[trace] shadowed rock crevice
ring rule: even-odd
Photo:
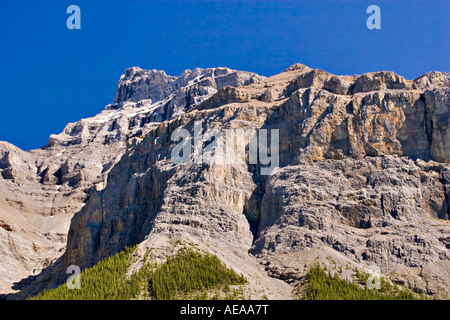
[[[255,188],[251,195],[246,201],[244,205],[244,209],[243,214],[247,219],[249,224],[250,230],[253,236],[252,244],[256,240],[258,233],[260,221],[260,209],[261,203],[265,188],[265,179],[260,174],[260,167],[257,165],[249,165],[249,171],[252,175],[252,179],[256,187]]]

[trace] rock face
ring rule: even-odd
[[[48,148],[65,148],[101,144],[105,146],[98,161],[84,154],[76,161],[66,159],[58,177],[67,185],[86,185],[87,197],[84,207],[73,216],[68,234],[66,250],[60,259],[38,277],[22,294],[29,294],[63,281],[66,267],[72,264],[85,268],[129,245],[137,244],[164,253],[174,240],[187,241],[215,253],[253,279],[260,277],[270,291],[273,284],[266,275],[292,283],[302,278],[310,265],[328,255],[339,261],[363,268],[375,265],[394,281],[441,298],[449,296],[450,239],[450,197],[449,74],[433,71],[412,81],[390,72],[369,73],[359,76],[338,76],[297,64],[274,76],[266,79],[225,69],[207,69],[208,81],[195,70],[183,73],[179,78],[166,76],[163,72],[128,69],[120,80],[114,103],[95,119],[109,124],[90,131],[93,121],[72,126],[59,136],[51,137]],[[200,120],[203,134],[215,128],[226,137],[230,129],[279,131],[279,166],[272,175],[261,175],[264,164],[260,157],[257,164],[249,163],[248,156],[224,163],[190,162],[178,164],[173,162],[172,153],[178,142],[171,138],[181,128],[193,135]],[[128,141],[119,147],[121,157],[116,157],[104,139],[111,131],[116,135],[107,141]],[[105,182],[93,187],[89,169],[103,174]],[[237,138],[236,148],[250,148],[249,139]],[[206,148],[209,140],[202,140],[202,146]],[[266,264],[267,273],[257,263]],[[94,163],[104,164],[96,170]],[[226,157],[232,157],[233,152],[226,152]],[[26,168],[28,163],[17,161]]]
[[[312,165],[293,166],[281,169],[274,175],[269,178],[261,204],[261,215],[257,239],[252,248],[252,252],[257,253],[288,252],[298,247],[307,248],[325,244],[357,261],[369,261],[387,269],[399,264],[418,268],[433,262],[450,259],[450,252],[441,238],[442,234],[435,234],[430,230],[432,223],[430,218],[448,219],[448,209],[439,169],[409,160],[389,156],[366,158],[362,160],[328,160]]]
[[[106,183],[108,174],[111,169],[127,149],[127,145],[143,139],[150,129],[156,127],[161,121],[175,117],[177,112],[184,112],[194,107],[215,93],[225,85],[245,85],[264,78],[252,73],[232,70],[227,68],[220,68],[185,70],[180,77],[167,76],[163,71],[148,71],[135,67],[126,70],[119,81],[114,101],[96,116],[68,124],[61,134],[51,135],[46,146],[40,149],[25,152],[6,142],[0,142],[0,217],[1,225],[14,227],[0,228],[0,247],[2,251],[2,260],[0,264],[0,293],[12,292],[12,284],[23,278],[36,275],[53,261],[60,256],[66,244],[69,225],[74,213],[81,210],[87,197],[87,190],[92,187],[102,189]]]

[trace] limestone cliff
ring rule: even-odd
[[[362,265],[377,264],[385,273],[400,272],[406,268],[424,268],[425,278],[430,280],[439,269],[448,270],[450,257],[448,241],[449,231],[448,177],[450,156],[448,74],[434,72],[411,82],[391,72],[381,72],[349,77],[343,77],[297,65],[278,75],[244,87],[223,89],[193,110],[177,118],[162,123],[137,144],[130,148],[109,175],[108,185],[101,191],[92,190],[88,204],[73,218],[63,265],[76,264],[88,266],[128,245],[144,241],[161,246],[160,238],[188,238],[201,244],[220,243],[226,255],[250,252],[261,259],[276,261],[277,257],[287,254],[292,261],[279,266],[280,274],[300,263],[303,252],[318,247],[332,248],[343,257]],[[256,167],[244,162],[227,165],[189,164],[174,165],[170,158],[172,132],[180,127],[192,132],[195,121],[203,121],[203,129],[216,128],[272,128],[280,130],[280,167],[274,176],[260,176]],[[425,287],[425,280],[413,278],[410,285],[431,293],[449,294],[437,280]]]
[[[450,75],[442,72],[430,72],[414,80],[407,80],[392,72],[378,72],[352,76],[339,76],[298,64],[273,77],[234,82],[224,77],[222,83],[230,85],[219,88],[216,75],[215,93],[199,100],[183,98],[180,103],[168,102],[155,105],[153,101],[173,97],[166,90],[197,91],[191,84],[203,80],[194,71],[176,80],[160,72],[129,69],[120,80],[114,103],[107,108],[108,116],[127,107],[160,110],[153,125],[133,135],[128,134],[119,157],[115,156],[105,171],[104,184],[90,187],[84,206],[71,219],[65,252],[55,264],[45,270],[27,289],[32,292],[63,280],[65,268],[72,264],[87,267],[129,245],[140,244],[141,252],[151,249],[163,259],[178,241],[187,241],[217,254],[220,258],[248,276],[255,288],[291,292],[286,286],[301,280],[309,266],[330,256],[341,263],[361,268],[376,265],[393,281],[440,298],[449,296],[450,248],[450,145],[449,120]],[[250,164],[247,158],[237,158],[233,163],[215,164],[190,162],[175,164],[170,156],[178,141],[172,141],[172,134],[181,128],[193,133],[198,120],[202,122],[202,133],[215,128],[225,134],[227,129],[273,129],[279,131],[279,166],[272,175],[261,175],[261,164]],[[69,145],[71,132],[76,132],[82,143],[89,146],[93,138],[83,124],[79,129],[72,128],[59,137],[51,138],[51,145]],[[85,180],[66,175],[75,169],[63,169],[60,175],[77,184]],[[130,122],[117,118],[111,128],[130,127]],[[249,148],[249,139],[237,139],[236,143],[245,150]],[[133,89],[133,83],[146,84],[142,89]],[[285,298],[290,294],[272,294],[274,298]],[[82,161],[90,161],[91,157],[83,155]],[[83,164],[80,176],[89,165]],[[160,84],[153,89],[154,80]],[[123,136],[119,129],[115,136]]]

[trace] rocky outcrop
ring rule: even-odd
[[[252,249],[254,253],[290,252],[288,251],[327,245],[358,262],[365,260],[374,263],[386,269],[399,264],[417,268],[432,262],[449,259],[450,252],[439,238],[450,231],[445,223],[439,233],[429,227],[432,218],[448,220],[448,207],[441,179],[442,168],[411,160],[389,156],[383,157],[370,157],[360,160],[327,160],[313,165],[291,166],[281,169],[268,179],[261,205],[261,214],[258,235]]]
[[[107,108],[115,108],[122,106],[128,102],[138,102],[144,100],[151,103],[159,101],[163,101],[171,97],[170,101],[163,106],[160,112],[164,120],[168,120],[189,110],[210,97],[223,87],[237,87],[247,85],[258,81],[264,78],[253,73],[232,70],[228,68],[218,68],[186,70],[178,77],[167,76],[164,71],[150,70],[143,70],[137,67],[127,69],[120,79],[113,104]]]

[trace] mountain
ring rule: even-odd
[[[157,261],[163,261],[187,243],[217,256],[222,261],[247,278],[256,298],[293,298],[292,291],[300,286],[309,269],[318,263],[327,267],[341,269],[344,276],[350,277],[352,272],[376,267],[392,282],[437,298],[449,298],[450,246],[450,146],[449,120],[450,74],[432,71],[410,81],[392,72],[383,71],[351,76],[339,76],[297,64],[270,78],[223,68],[187,71],[177,78],[155,70],[127,69],[120,79],[113,103],[97,116],[68,125],[62,134],[50,137],[46,148],[25,152],[4,142],[0,147],[0,161],[2,209],[0,234],[7,259],[0,265],[4,288],[20,277],[32,274],[29,267],[22,270],[12,267],[25,263],[38,265],[34,275],[15,285],[22,290],[16,297],[24,297],[66,281],[66,267],[76,264],[84,270],[130,246],[138,245],[134,270],[138,270],[149,251]],[[231,149],[225,148],[225,162],[197,161],[199,149],[204,150],[213,143],[206,138],[214,130],[226,138],[235,129]],[[180,145],[179,132],[190,133],[188,149],[187,162],[174,162],[174,152]],[[259,148],[266,138],[270,145],[265,156],[259,151],[257,161],[251,161],[252,139],[256,133]],[[267,171],[267,157],[277,164]],[[236,150],[247,150],[245,156],[236,156]]]
[[[11,291],[12,284],[28,276],[36,275],[62,254],[66,244],[69,225],[74,214],[81,210],[87,197],[87,192],[93,185],[100,190],[106,183],[108,174],[113,165],[118,162],[129,144],[135,143],[161,122],[176,117],[178,113],[186,112],[211,96],[224,86],[243,86],[264,78],[253,73],[237,71],[226,68],[218,68],[186,70],[179,77],[169,76],[162,71],[152,70],[143,70],[137,67],[126,69],[120,78],[114,99],[101,113],[93,117],[68,124],[62,133],[50,136],[48,143],[42,148],[26,152],[6,142],[0,142],[0,227],[0,253],[2,257],[0,264],[0,293],[6,293]]]

